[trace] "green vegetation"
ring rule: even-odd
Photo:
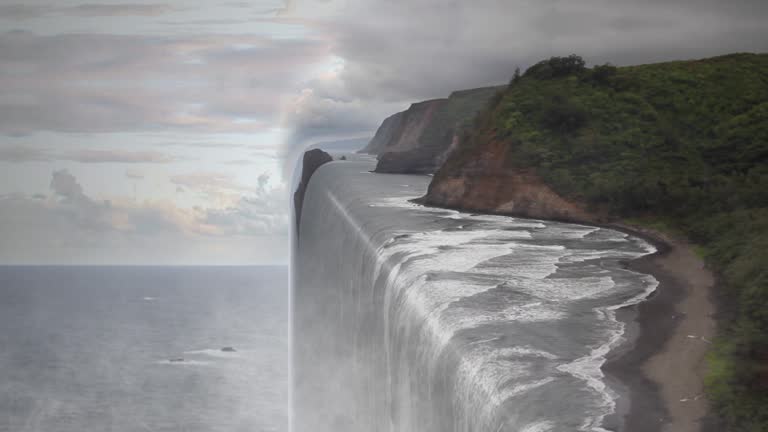
[[[445,163],[447,168],[462,166],[474,146],[491,139],[507,142],[510,168],[534,167],[542,178],[562,195],[584,201],[594,209],[626,218],[651,219],[673,231],[685,233],[719,276],[719,296],[726,301],[724,329],[710,356],[710,372],[706,382],[709,394],[722,417],[736,430],[768,431],[768,226],[768,55],[735,54],[710,59],[626,67],[606,65],[587,68],[579,57],[553,58],[533,66],[521,76],[516,74],[508,87],[492,99],[493,104],[476,119],[475,129],[466,136],[460,149]]]

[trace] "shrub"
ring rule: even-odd
[[[550,59],[542,61],[532,66],[526,70],[524,76],[529,76],[540,79],[550,79],[579,74],[586,70],[585,66],[585,62],[582,57],[573,54],[566,57],[551,57]]]
[[[611,79],[617,74],[618,70],[616,67],[608,63],[602,65],[598,65],[593,68],[590,76],[591,80],[599,84],[606,84],[610,83]]]
[[[566,133],[575,131],[581,128],[587,123],[589,116],[587,111],[581,106],[567,99],[555,97],[551,101],[544,109],[542,121],[543,125],[551,130]]]

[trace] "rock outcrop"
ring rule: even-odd
[[[546,185],[532,169],[514,169],[509,158],[508,145],[500,140],[488,140],[464,156],[462,163],[447,163],[438,171],[430,184],[427,194],[420,200],[424,204],[470,211],[484,212],[531,218],[536,218],[587,223],[599,223],[608,222],[607,218],[595,212],[588,211],[582,204],[565,199]]]
[[[304,153],[302,164],[302,171],[301,180],[294,195],[295,218],[297,231],[299,230],[301,213],[305,192],[311,177],[318,168],[324,164],[333,161],[332,157],[324,151],[319,149],[313,149]]]
[[[393,115],[385,120],[367,147],[361,151],[380,156],[375,172],[390,173],[428,174],[435,172],[440,167],[454,147],[460,133],[471,124],[472,120],[499,88],[495,86],[454,92],[446,99],[438,99],[415,103],[406,111]]]

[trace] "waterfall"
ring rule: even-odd
[[[348,161],[325,164],[313,175],[304,199],[302,219],[294,249],[292,303],[292,427],[294,432],[463,432],[603,430],[603,419],[615,412],[618,390],[607,383],[600,368],[608,352],[623,342],[624,324],[615,317],[616,308],[641,301],[657,286],[654,278],[626,270],[620,262],[653,252],[653,247],[643,241],[612,230],[578,225],[463,213],[414,205],[409,200],[425,192],[430,177],[372,174],[370,161]]]

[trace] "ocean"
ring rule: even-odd
[[[283,432],[287,430],[288,378],[288,267],[0,267],[0,432]],[[221,351],[226,347],[234,348],[234,352]]]
[[[305,197],[295,256],[293,307],[294,362],[293,421],[296,432],[558,432],[620,430],[624,388],[601,371],[609,355],[627,341],[627,326],[615,316],[618,309],[644,300],[658,286],[654,277],[629,270],[624,263],[656,250],[645,241],[611,229],[547,221],[510,218],[423,207],[411,201],[425,194],[430,177],[371,173],[373,161],[348,161],[325,164],[314,173]]]

